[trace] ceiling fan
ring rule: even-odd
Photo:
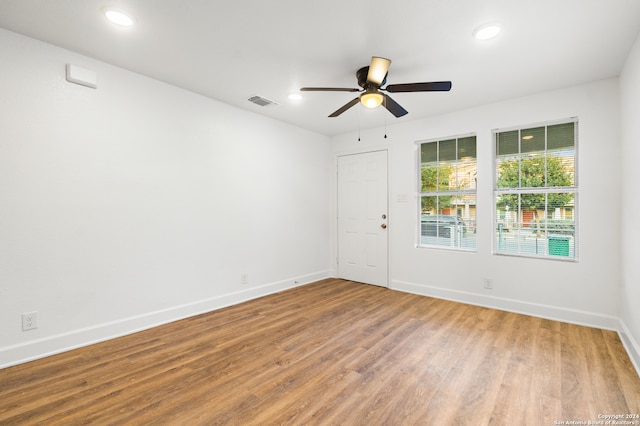
[[[366,108],[375,108],[382,105],[391,113],[397,117],[405,116],[408,112],[389,96],[380,91],[385,91],[390,93],[413,92],[449,91],[452,85],[450,81],[429,82],[398,84],[393,84],[382,87],[386,82],[386,79],[391,60],[384,58],[372,56],[370,65],[359,69],[356,73],[358,84],[361,88],[302,87],[299,91],[330,91],[361,92],[360,95],[329,115],[329,117],[336,117],[355,105],[360,101]]]

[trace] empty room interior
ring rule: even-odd
[[[632,127],[640,123],[640,3],[636,0],[498,1],[258,1],[0,0],[0,424],[417,424],[623,424],[640,425],[640,247],[640,194],[635,159],[640,157],[640,143]]]

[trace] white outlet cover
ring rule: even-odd
[[[30,312],[28,313],[23,313],[22,316],[22,327],[23,331],[34,329],[38,327],[37,318],[37,312]]]

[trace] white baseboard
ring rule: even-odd
[[[623,344],[630,358],[632,363],[636,370],[636,371],[640,377],[640,344],[636,341],[623,320],[620,320],[621,328],[618,333]]]
[[[442,299],[512,312],[569,323],[615,331],[620,331],[620,322],[619,318],[612,316],[597,314],[590,312],[527,302],[511,299],[466,292],[406,282],[400,281],[392,281],[391,289]]]
[[[219,309],[306,284],[335,276],[335,271],[329,270],[306,275],[226,294],[195,302],[98,325],[30,341],[20,344],[0,348],[0,369],[130,334],[189,317]],[[640,346],[629,331],[624,322],[617,318],[593,313],[519,301],[399,281],[392,281],[390,288],[400,291],[523,314],[587,326],[617,331],[624,346],[636,370],[640,377]]]
[[[314,273],[243,290],[231,293],[224,294],[207,299],[172,307],[86,328],[79,329],[18,344],[4,347],[0,347],[0,369],[104,341],[130,334],[189,317],[212,311],[313,282],[332,277],[334,272],[329,270]]]

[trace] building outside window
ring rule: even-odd
[[[577,139],[577,119],[512,129],[494,131],[495,143],[495,180],[494,191],[495,209],[494,222],[495,230],[494,253],[501,254],[573,260],[577,258],[577,202],[578,194],[576,161]]]
[[[419,246],[472,250],[476,249],[476,186],[477,178],[476,135],[469,135],[441,140],[435,140],[419,142],[419,190],[420,196],[419,219]]]

